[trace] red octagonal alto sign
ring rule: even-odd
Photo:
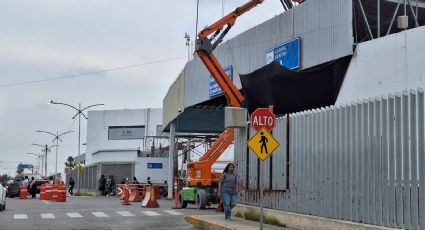
[[[270,131],[274,128],[275,124],[275,120],[276,118],[272,111],[270,109],[266,108],[257,108],[251,115],[251,126],[257,131],[259,131],[263,126],[266,130]]]

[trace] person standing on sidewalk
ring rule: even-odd
[[[69,187],[68,192],[70,193],[70,197],[73,197],[73,191],[75,183],[74,179],[71,177],[70,178],[69,183]]]
[[[106,179],[104,175],[101,175],[100,179],[99,180],[99,190],[101,195],[104,196],[106,195],[106,191],[105,193],[106,187]]]
[[[219,196],[223,202],[223,206],[226,220],[230,220],[231,218],[231,210],[233,207],[236,199],[237,191],[237,177],[235,173],[234,174],[235,166],[233,163],[229,163],[225,168],[222,175],[221,174],[219,185]]]

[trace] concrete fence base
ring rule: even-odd
[[[290,228],[306,230],[339,230],[343,229],[350,230],[390,230],[394,228],[392,228],[358,223],[327,218],[315,216],[301,214],[288,212],[269,209],[264,208],[264,215],[275,218],[287,227]],[[239,204],[232,210],[233,215],[238,212],[242,214],[246,212],[254,212],[259,214],[260,208],[258,207]]]

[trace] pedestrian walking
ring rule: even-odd
[[[28,190],[31,195],[31,198],[36,198],[36,192],[37,194],[36,187],[36,181],[34,177],[32,177],[30,182],[29,184],[29,188]]]
[[[147,185],[148,183],[151,187],[152,186],[151,179],[150,177],[147,177]]]
[[[24,186],[28,186],[29,185],[29,181],[28,176],[27,177],[26,175],[22,181],[22,185]]]
[[[101,195],[104,196],[107,194],[105,193],[106,187],[106,179],[104,175],[101,175],[101,176],[99,180],[99,190]]]
[[[105,187],[106,189],[106,196],[110,196],[112,195],[113,187],[114,183],[113,185],[113,177],[111,174],[106,181]]]
[[[69,187],[68,192],[70,193],[70,197],[73,197],[73,191],[75,183],[74,179],[71,177],[70,176],[69,183]]]
[[[221,175],[219,183],[219,196],[223,202],[223,206],[226,220],[230,220],[231,218],[231,209],[233,208],[236,198],[238,192],[237,191],[237,177],[234,171],[235,170],[235,166],[233,163],[229,163],[225,168],[222,175]]]
[[[133,179],[132,183],[134,184],[138,184],[139,183],[136,177],[133,177]]]

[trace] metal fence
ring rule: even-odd
[[[424,92],[420,90],[370,99],[344,106],[323,108],[289,115],[289,123],[286,117],[277,119],[273,135],[280,141],[281,145],[271,158],[266,161],[264,196],[265,207],[287,211],[383,226],[417,229],[425,229],[425,162],[424,119]],[[259,206],[259,160],[246,148],[246,140],[255,133],[248,129],[236,129],[235,158],[239,175],[239,185],[243,194],[240,198],[241,203]],[[289,142],[287,143],[288,132],[289,129]],[[285,163],[289,163],[289,171]],[[289,181],[289,187],[285,186]]]
[[[97,174],[97,167],[96,165],[94,166],[86,167],[84,171],[80,173],[79,177],[76,170],[70,171],[72,172],[67,173],[67,180],[66,182],[68,186],[69,182],[69,178],[72,177],[75,181],[75,187],[74,192],[76,192],[79,184],[80,186],[80,190],[84,192],[96,192],[97,190],[97,179],[98,181]],[[81,182],[80,184],[78,180],[82,181]]]

